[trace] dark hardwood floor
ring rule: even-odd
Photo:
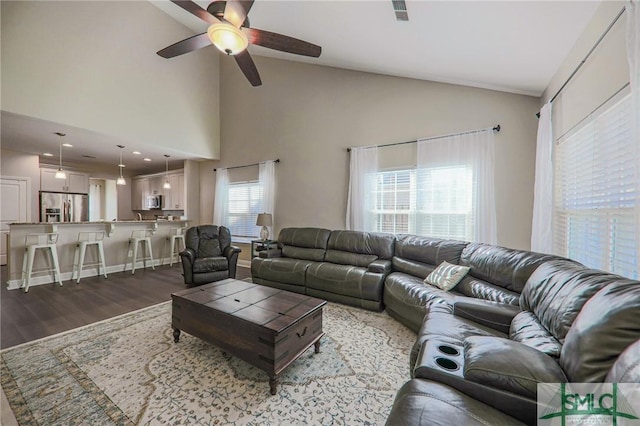
[[[26,294],[21,290],[6,290],[6,266],[0,267],[1,282],[0,299],[0,348],[5,348],[65,331],[170,300],[171,293],[185,288],[181,265],[174,264],[172,268],[168,266],[156,267],[155,271],[148,269],[137,269],[133,276],[130,271],[109,274],[107,280],[103,277],[94,277],[82,278],[78,285],[73,281],[65,281],[62,286],[51,284],[32,286]],[[238,267],[236,279],[250,278],[250,269]]]

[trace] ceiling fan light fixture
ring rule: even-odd
[[[222,52],[228,55],[235,55],[244,51],[248,45],[248,38],[241,30],[230,24],[222,22],[210,25],[207,31],[208,36],[214,46]]]

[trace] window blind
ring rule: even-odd
[[[633,146],[632,137],[631,95],[614,98],[586,119],[580,127],[561,139],[556,147],[554,181],[554,249],[556,253],[576,260],[588,266],[605,270],[632,278],[638,279],[638,237],[639,233],[638,214],[640,191],[638,164],[639,147]]]
[[[253,182],[242,182],[229,184],[228,208],[228,214],[227,221],[231,234],[236,241],[248,240],[258,237],[260,228],[256,224],[257,215],[261,212],[261,206],[263,193],[263,189],[260,182],[255,181]]]
[[[474,193],[473,175],[471,167],[467,165],[457,165],[442,167],[426,168],[421,170],[409,169],[379,172],[374,175],[373,212],[374,231],[392,233],[410,233],[437,238],[469,240],[473,237],[473,227],[476,223],[473,205]]]

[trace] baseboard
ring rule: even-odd
[[[247,260],[238,260],[237,265],[239,267],[247,268],[251,268],[251,262]]]
[[[53,282],[53,274],[47,274],[49,275],[32,277],[30,281],[29,287],[54,283]],[[130,263],[126,263],[128,264],[110,265],[105,268],[107,274],[114,273],[123,272],[132,270],[133,265]],[[81,271],[81,278],[93,277],[99,275],[97,267],[87,267]],[[7,281],[7,289],[12,290],[19,289],[21,284],[21,279],[15,279]],[[72,276],[72,271],[62,272],[60,278],[62,282],[70,281]],[[156,259],[152,262],[154,267],[169,263],[169,258],[163,259]],[[136,270],[144,268],[144,262],[139,260],[136,264]],[[151,266],[151,262],[147,261],[147,266]],[[173,261],[181,267],[180,262]]]

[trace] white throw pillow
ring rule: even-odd
[[[435,286],[443,290],[448,291],[454,288],[468,272],[470,268],[465,266],[454,265],[447,262],[443,261],[438,267],[425,278],[424,282]]]

